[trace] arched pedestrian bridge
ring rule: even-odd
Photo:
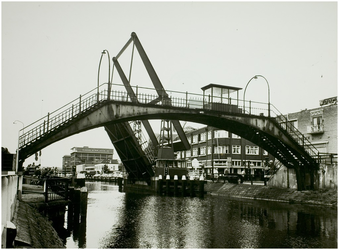
[[[178,120],[200,123],[230,131],[258,145],[274,156],[287,167],[295,169],[299,190],[305,189],[305,179],[308,174],[311,178],[311,189],[313,182],[314,171],[318,169],[317,157],[319,153],[312,144],[271,104],[251,102],[227,97],[221,97],[217,100],[203,94],[194,94],[186,92],[166,91],[166,95],[161,95],[160,90],[133,86],[127,92],[124,85],[116,84],[103,84],[98,87],[24,128],[19,138],[19,162],[20,166],[25,159],[47,146],[53,143],[78,133],[100,127],[105,127],[107,133],[124,163],[128,172],[139,178],[149,178],[155,175],[152,166],[154,160],[146,151],[146,147],[142,147],[139,138],[133,136],[135,132],[131,126],[127,126],[130,121],[157,119]],[[131,89],[136,94],[131,96]]]

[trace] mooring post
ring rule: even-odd
[[[162,175],[159,175],[158,184],[158,194],[161,195],[162,195],[162,191],[163,185]]]
[[[44,182],[44,189],[45,199],[45,203],[49,202],[48,201],[48,186],[47,179],[45,179]]]
[[[80,190],[80,216],[81,222],[82,222],[86,221],[87,209],[87,202],[88,194],[87,189],[86,187],[82,187]]]
[[[199,181],[199,195],[200,197],[204,197],[204,181],[205,183],[204,178],[201,174]]]
[[[177,196],[178,190],[178,176],[176,175],[174,175],[174,196]]]
[[[166,195],[169,195],[170,193],[170,175],[166,175]]]
[[[194,179],[192,175],[190,178],[190,196],[193,197],[194,195]]]
[[[80,189],[74,189],[74,215],[75,221],[78,221],[79,220],[80,210]]]
[[[185,197],[186,195],[186,188],[187,182],[186,177],[184,174],[182,177],[182,196]]]
[[[122,187],[123,183],[122,185],[123,181],[123,178],[122,177],[118,177],[118,180],[119,192],[122,192]]]

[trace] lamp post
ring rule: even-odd
[[[23,127],[21,130],[18,131],[18,138],[17,147],[16,162],[16,171],[15,169],[16,173],[17,173],[19,169],[19,151],[20,135],[20,131],[22,130],[22,135],[24,132],[24,123],[18,120],[16,120],[12,123],[14,124],[21,123]]]
[[[110,57],[109,53],[106,49],[102,51],[99,63],[98,71],[97,82],[97,100],[99,103],[99,81],[100,69],[103,55],[106,54],[107,54],[109,67],[108,70],[108,89],[110,93],[110,74],[111,69],[109,68],[111,68],[110,63]],[[109,96],[111,94],[109,93],[108,93]]]
[[[263,78],[266,82],[268,90],[268,117],[270,117],[270,89],[269,84],[267,80],[264,76],[260,75],[256,75],[252,77],[248,82],[245,88],[243,96],[243,108],[245,111],[245,98],[246,90],[250,82],[254,79],[258,79],[259,77]]]

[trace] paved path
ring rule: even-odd
[[[64,248],[63,244],[52,225],[50,221],[44,216],[39,213],[39,208],[46,206],[45,202],[45,198],[43,192],[43,187],[35,185],[24,184],[23,189],[22,200],[17,200],[14,215],[13,222],[16,226],[17,230],[17,234],[15,240],[15,248]],[[25,191],[29,192],[31,193],[25,193]]]

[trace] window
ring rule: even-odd
[[[247,145],[246,148],[246,154],[249,155],[259,155],[259,147],[257,146],[251,146]]]
[[[191,152],[192,151],[188,150],[186,152],[186,157],[191,157]]]
[[[235,139],[241,139],[241,137],[233,133],[232,134],[232,138]]]
[[[198,156],[198,148],[193,148],[193,156]]]
[[[206,146],[204,146],[200,148],[200,155],[206,155]]]
[[[206,133],[204,132],[200,134],[200,140],[198,141],[206,141]]]
[[[228,138],[228,131],[222,130],[215,130],[214,133],[214,138]]]
[[[232,145],[232,154],[241,154],[241,146],[239,145]]]
[[[207,154],[210,154],[208,155],[212,154],[212,148],[213,147],[209,146],[207,148]]]
[[[268,152],[265,150],[263,150],[263,155],[268,155]]]
[[[207,140],[210,139],[212,139],[212,131],[208,131],[208,136]]]
[[[219,154],[224,154],[229,153],[229,149],[228,146],[214,146],[214,153]]]
[[[312,125],[316,127],[319,126],[319,128],[322,123],[322,117],[313,117]]]
[[[198,135],[193,135],[193,142],[191,143],[198,143]]]

